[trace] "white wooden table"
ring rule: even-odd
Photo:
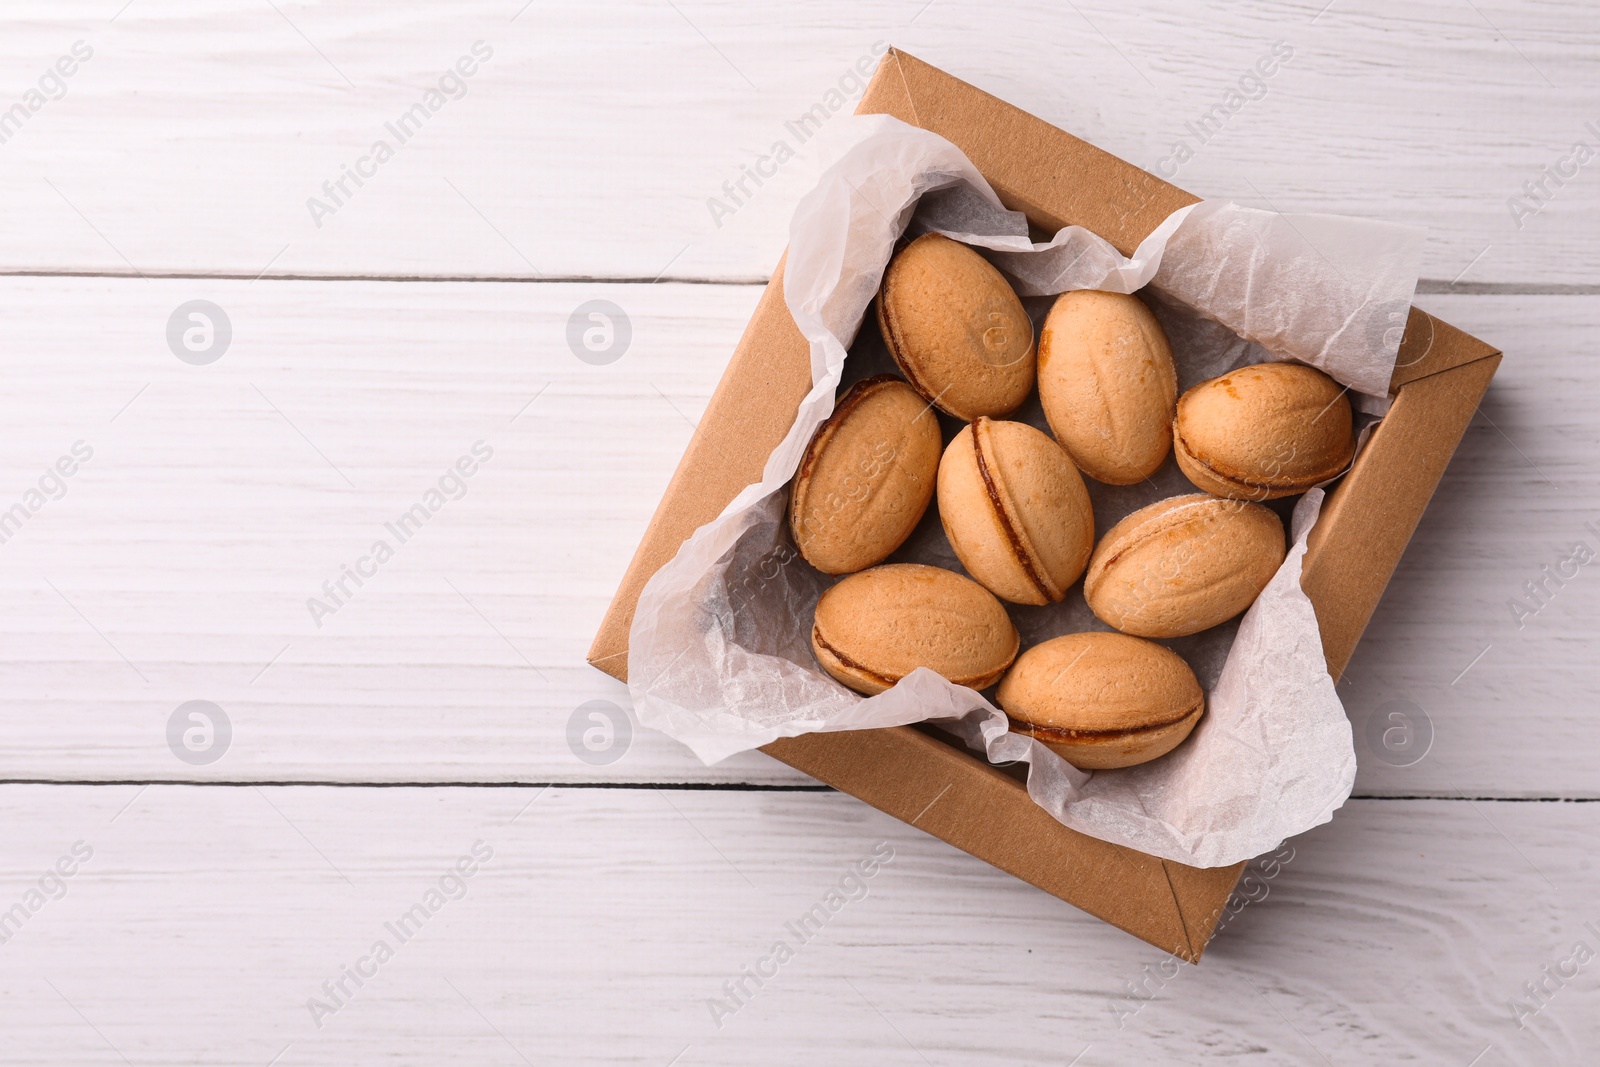
[[[15,0],[0,15],[0,760],[0,1062],[14,1064],[680,1063],[1600,1063],[1600,734],[1595,726],[1600,610],[1587,566],[1535,603],[1524,592],[1581,541],[1600,551],[1600,380],[1591,358],[1600,321],[1600,161],[1577,164],[1573,143],[1600,147],[1600,23],[1578,3],[1493,2],[1072,5],[925,0],[778,7],[686,0],[566,6],[510,0],[391,5],[372,0]],[[897,45],[1138,163],[1172,174],[1172,144],[1280,40],[1294,56],[1175,176],[1189,190],[1283,210],[1328,210],[1416,221],[1430,230],[1419,304],[1506,350],[1506,359],[1342,685],[1362,760],[1355,800],[1268,871],[1195,969],[757,754],[707,769],[660,736],[619,737],[600,765],[569,739],[586,701],[627,705],[626,689],[582,663],[590,636],[784,241],[787,216],[816,171],[805,152],[719,220],[706,204],[882,41]],[[727,990],[859,857],[894,854],[850,906],[733,1011]],[[568,349],[568,317],[594,298],[623,307],[633,335],[621,359],[592,366]],[[1382,763],[1363,740],[1369,721],[1398,707],[1432,724],[1432,748],[1411,767]],[[223,309],[231,340],[195,334],[173,349],[168,320],[196,299]],[[230,733],[181,740],[191,700],[221,708]],[[387,530],[433,489],[440,505],[402,540]]]

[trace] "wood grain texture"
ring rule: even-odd
[[[1443,281],[1591,284],[1597,261],[1588,223],[1600,201],[1600,163],[1563,163],[1577,140],[1600,147],[1595,95],[1600,27],[1580,6],[1541,0],[1473,6],[1433,0],[1396,7],[1370,3],[1059,5],[1033,0],[980,10],[959,0],[811,4],[773,11],[727,1],[567,7],[498,0],[426,5],[228,0],[199,7],[168,0],[61,0],[13,6],[0,39],[1,105],[19,100],[81,39],[94,55],[0,147],[0,197],[6,228],[3,269],[271,273],[764,278],[778,258],[793,205],[815,176],[820,156],[785,126],[817,104],[843,114],[851,73],[879,41],[895,45],[1197,193],[1283,210],[1344,212],[1416,222],[1431,231],[1423,275]],[[494,53],[403,142],[388,130],[480,40]],[[1214,111],[1279,41],[1293,54],[1227,116]],[[381,139],[395,154],[340,194],[323,192]],[[801,153],[756,185],[725,193],[782,140]],[[1541,179],[1545,189],[1518,219],[1507,202]],[[1179,165],[1173,150],[1183,140],[1194,154]],[[315,219],[313,196],[336,210]]]
[[[1600,805],[1357,801],[1333,823],[1295,840],[1286,863],[1253,871],[1202,965],[1188,966],[842,795],[595,790],[7,786],[0,793],[13,822],[0,847],[6,909],[79,840],[94,854],[63,882],[66,892],[12,926],[0,951],[0,1063],[146,1064],[553,1063],[573,1064],[932,1063],[1104,1064],[1246,1062],[1285,1064],[1436,1062],[1546,1065],[1585,1062],[1600,1036],[1600,1000],[1593,961],[1558,989],[1543,978],[1582,941],[1596,948]],[[717,1027],[708,1004],[781,939],[795,955]],[[403,944],[391,929],[474,845],[493,854],[457,885],[451,881]],[[336,1002],[324,989],[383,940],[394,954]],[[852,896],[802,943],[786,928],[840,885]],[[1508,1002],[1542,979],[1553,995],[1519,1030]],[[857,888],[846,877],[873,851],[894,854]]]
[[[566,742],[567,718],[587,698],[627,702],[624,688],[583,663],[583,651],[760,290],[753,287],[475,285],[8,279],[0,346],[6,390],[0,511],[12,506],[80,439],[95,450],[66,488],[0,545],[0,594],[7,606],[0,684],[9,722],[3,777],[301,776],[303,755],[336,780],[588,777]],[[167,751],[165,723],[178,704],[199,698],[220,704],[234,722],[234,745],[223,761],[194,771]],[[634,339],[620,363],[593,367],[566,348],[567,319],[579,302],[609,296],[630,309]],[[209,367],[183,364],[167,348],[165,325],[173,308],[197,296],[215,300],[233,321],[233,346]],[[481,441],[495,454],[404,544],[390,528]],[[307,608],[379,539],[395,553],[330,616]],[[611,772],[652,776],[694,761],[644,737],[637,750],[664,752],[656,770],[613,764]],[[710,773],[709,779],[775,775],[757,755]]]
[[[1600,551],[1593,346],[1600,296],[1425,296],[1420,304],[1504,349],[1507,357],[1341,685],[1362,760],[1357,791],[1457,800],[1356,800],[1240,887],[1252,897],[1193,969],[907,826],[835,793],[710,791],[712,784],[806,782],[760,754],[704,769],[670,740],[638,733],[604,766],[579,759],[586,701],[628,703],[625,689],[582,662],[590,638],[760,292],[757,286],[254,281],[258,275],[763,280],[778,260],[792,209],[823,156],[788,129],[883,40],[1197,192],[1264,207],[1369,214],[1428,226],[1424,289],[1593,287],[1600,162],[1550,180],[1577,140],[1597,146],[1600,23],[1567,2],[1267,4],[825,3],[773,8],[715,0],[566,7],[501,0],[450,3],[32,0],[7,5],[0,40],[0,272],[128,274],[129,278],[0,278],[0,779],[688,782],[690,789],[0,785],[0,1064],[713,1063],[1591,1063],[1600,1035],[1595,964],[1555,981],[1579,940],[1596,949],[1600,804],[1469,800],[1465,797],[1596,796],[1591,699],[1600,622],[1589,565],[1557,584],[1547,577],[1580,539]],[[494,456],[318,628],[305,605],[482,440]],[[719,1029],[707,1006],[881,844],[895,857]],[[232,319],[232,348],[209,367],[182,364],[167,347],[168,316],[192,299],[215,300]],[[223,706],[235,733],[221,761],[193,767],[167,747],[173,710],[197,698]],[[617,302],[634,328],[622,359],[594,367],[568,350],[568,317],[592,298]],[[494,54],[400,146],[395,123],[479,40]],[[403,944],[389,929],[479,842],[494,853]],[[1295,55],[1203,143],[1193,129],[1279,40]],[[782,138],[801,151],[718,221],[708,206]],[[398,150],[317,222],[307,205],[382,138]],[[1431,742],[1419,763],[1379,759],[1370,739],[1399,722]],[[326,992],[383,937],[396,951],[364,985]],[[94,51],[65,82],[42,81],[78,40]],[[43,875],[80,841],[93,855],[60,884]],[[58,483],[46,473],[81,440],[94,454]],[[1196,153],[1171,174],[1178,139]]]
[[[0,286],[0,373],[6,382],[0,511],[17,502],[78,439],[96,449],[59,500],[47,503],[0,547],[0,700],[10,724],[0,777],[57,779],[805,781],[760,754],[706,769],[670,740],[641,732],[616,762],[591,767],[568,746],[568,720],[589,699],[628,705],[625,688],[582,662],[588,642],[756,299],[757,287],[6,279]],[[1589,706],[1600,617],[1585,567],[1518,628],[1506,603],[1579,539],[1600,550],[1592,449],[1597,378],[1583,354],[1600,324],[1600,300],[1590,297],[1424,297],[1428,309],[1505,349],[1506,360],[1379,608],[1342,689],[1363,758],[1358,793],[1597,796]],[[209,367],[186,366],[165,347],[165,320],[175,306],[201,296],[223,305],[235,325],[231,350]],[[219,763],[189,768],[167,749],[166,722],[178,704],[201,698],[222,705],[236,727],[232,748]],[[571,354],[564,331],[575,306],[602,296],[628,309],[635,339],[617,363],[593,367]],[[1432,720],[1435,744],[1422,762],[1401,769],[1374,759],[1363,729],[1394,700],[1410,701]],[[496,451],[466,487],[404,545],[387,529],[480,439]],[[318,628],[306,604],[381,537],[396,555]],[[1507,708],[1520,708],[1517,741],[1506,746]]]
[[[1503,784],[1483,795],[1600,796],[1587,750],[1594,728],[1582,694],[1594,691],[1596,664],[1588,651],[1600,637],[1600,607],[1591,566],[1574,566],[1575,577],[1550,582],[1541,567],[1561,565],[1579,541],[1600,552],[1599,478],[1581,453],[1596,439],[1595,397],[1600,380],[1590,359],[1598,309],[1588,297],[1421,297],[1423,307],[1501,348],[1506,356],[1391,581],[1339,689],[1357,733],[1358,793],[1473,795],[1475,782]],[[1434,747],[1413,766],[1393,766],[1374,756],[1372,720],[1397,711],[1429,722]],[[1543,607],[1535,614],[1513,612],[1511,602],[1539,605],[1525,590],[1529,581],[1544,583]]]

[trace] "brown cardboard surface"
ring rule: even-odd
[[[1024,784],[912,726],[895,729],[807,735],[766,745],[766,752],[1184,959],[1198,960],[1244,864],[1208,870],[1186,867],[1088,837],[1060,825],[1028,798]],[[1394,375],[1394,407],[1326,503],[1308,548],[1302,584],[1317,610],[1330,670],[1341,673],[1499,361],[1493,348],[1413,308]],[[935,131],[965,151],[1005,203],[1045,230],[1083,224],[1128,254],[1170,212],[1198,198],[896,49],[888,52],[857,111],[888,114]],[[628,630],[642,585],[698,527],[717,515],[744,486],[758,479],[766,458],[787,431],[810,382],[809,351],[783,304],[780,263],[627,571],[588,656],[592,664],[625,680]]]
[[[1087,836],[1063,826],[1030,799],[1023,783],[914,727],[808,735],[773,742],[763,750],[845,792],[870,798],[872,805],[1188,961],[1196,961],[1244,864],[1212,870],[1189,868]],[[1212,910],[1185,905],[1186,900],[1215,902]]]
[[[1390,394],[1394,394],[1405,384],[1447,370],[1496,355],[1497,349],[1412,306],[1390,385]]]

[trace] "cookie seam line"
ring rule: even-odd
[[[1045,743],[1051,740],[1068,741],[1079,739],[1113,739],[1119,737],[1131,737],[1167,728],[1181,722],[1204,709],[1203,696],[1201,701],[1185,710],[1182,714],[1170,719],[1135,727],[1119,729],[1082,730],[1031,723],[1007,713],[1008,720],[1018,731]]]
[[[1292,495],[1303,492],[1342,473],[1350,464],[1353,454],[1347,457],[1329,473],[1319,475],[1284,485],[1274,485],[1252,481],[1242,476],[1227,473],[1209,461],[1200,457],[1178,432],[1175,419],[1173,428],[1174,448],[1175,453],[1180,446],[1190,460],[1220,481],[1239,485],[1251,489],[1279,495]],[[1301,488],[1301,481],[1306,482]]]
[[[1038,572],[1033,559],[1033,554],[1009,515],[988,467],[979,433],[980,422],[986,426],[993,421],[981,416],[972,425],[974,452],[978,469],[997,519],[1025,576],[1039,593],[1046,598],[1046,602],[1053,603],[1057,599]]]

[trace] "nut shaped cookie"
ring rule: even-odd
[[[878,324],[891,356],[914,388],[942,411],[967,421],[981,415],[1000,416],[1019,408],[1031,391],[1036,376],[1032,323],[1012,287],[997,269],[970,247],[937,234],[925,234],[910,243],[892,259],[885,271],[876,303]]]
[[[921,564],[888,564],[850,575],[827,590],[817,603],[812,634],[813,651],[822,667],[839,682],[868,696],[884,691],[918,667],[929,668],[954,683],[980,690],[994,684],[1015,658],[1021,641],[1002,604],[979,584],[953,572]]]
[[[1250,607],[1287,555],[1283,525],[1275,513],[1260,504],[1193,493],[1163,500],[1134,512],[1112,527],[1102,538],[1092,556],[1084,580],[1084,596],[1095,615],[1122,632],[1143,637],[1168,638],[1192,634],[1229,620]]]
[[[1152,312],[1136,296],[1086,290],[1063,293],[1056,299],[1040,331],[1038,359],[1039,392],[1044,411],[1056,439],[1087,476],[1107,484],[1134,484],[1151,475],[1163,464],[1171,448],[1173,412],[1178,390],[1176,370],[1168,340]]]
[[[1081,769],[1119,768],[1142,763],[1166,754],[1188,737],[1204,713],[1204,694],[1192,670],[1182,658],[1159,644],[1123,634],[1093,632],[1064,635],[1033,647],[1019,657],[1000,684],[996,699],[1007,714],[1012,731],[1030,735]]]
[[[968,572],[997,596],[1016,603],[1039,605],[1060,601],[1084,571],[1093,548],[1094,522],[1091,501],[1081,476],[1063,450],[1049,436],[1024,423],[995,420],[981,416],[964,428],[946,448],[938,470],[937,497],[941,521],[950,543]]]
[[[1348,390],[1315,368],[1293,363],[1262,363],[1236,370],[1190,388],[1178,402],[1174,428],[1174,451],[1181,470],[1199,488],[1216,495],[1248,500],[1267,500],[1301,493],[1340,474],[1354,458],[1355,438]]]
[[[922,398],[903,380],[886,374],[862,380],[850,388],[811,439],[791,485],[788,517],[793,538],[801,555],[823,573],[840,574],[862,570],[882,561],[902,544],[920,521],[933,495],[941,447],[939,423]]]

